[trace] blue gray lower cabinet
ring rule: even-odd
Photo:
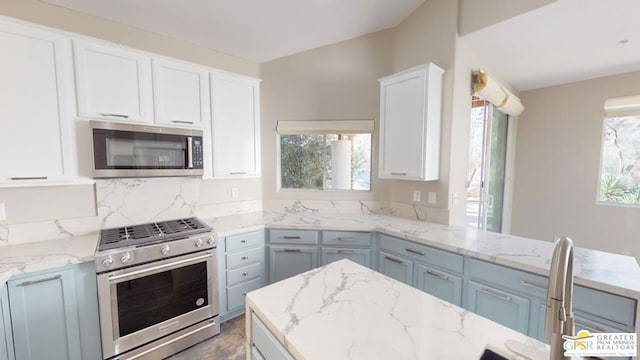
[[[279,245],[269,245],[269,282],[273,283],[307,271],[317,267],[318,248],[314,246]]]
[[[456,275],[418,263],[415,272],[414,286],[423,291],[444,300],[459,306],[462,304],[462,278]]]
[[[379,262],[378,260],[379,267],[378,271],[381,273],[405,284],[412,285],[413,279],[413,261],[400,256],[381,251],[379,253]]]
[[[252,312],[250,315],[251,317],[251,338],[250,340],[252,348],[252,360],[293,360],[293,357],[288,352],[268,329],[264,323],[258,318],[256,314]]]
[[[13,340],[11,324],[11,319],[9,311],[8,291],[6,286],[2,285],[0,288],[0,360],[14,360],[15,358],[13,344]]]
[[[8,283],[9,300],[16,358],[21,360],[62,359],[76,360],[101,359],[95,268],[93,262],[79,265],[71,265],[59,269],[14,277]]]
[[[527,334],[529,323],[529,316],[531,304],[530,300],[512,293],[497,289],[491,286],[470,281],[467,293],[467,305],[469,310],[475,313],[522,333]]]
[[[322,265],[323,265],[343,259],[347,259],[357,263],[364,266],[371,268],[372,267],[371,256],[371,249],[338,248],[330,248],[322,247]]]

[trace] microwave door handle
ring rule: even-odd
[[[187,168],[189,168],[189,169],[193,168],[193,137],[187,137]]]

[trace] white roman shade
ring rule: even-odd
[[[517,96],[508,90],[488,74],[479,70],[472,71],[472,84],[473,94],[493,104],[497,109],[506,114],[513,116],[517,116],[521,114],[524,109],[522,102]]]
[[[308,120],[304,121],[300,120],[281,120],[277,122],[277,128],[276,130],[278,134],[356,134],[373,133],[374,129],[374,120]]]
[[[633,96],[629,96],[607,99],[605,103],[605,118],[621,117],[636,116],[640,116],[640,95]]]

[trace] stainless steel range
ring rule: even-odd
[[[220,333],[217,279],[216,252],[217,243],[212,233],[212,229],[196,217],[176,220],[111,229],[102,230],[95,258],[96,263],[103,355],[104,359],[122,360],[129,359],[158,359],[167,357],[194,344]]]

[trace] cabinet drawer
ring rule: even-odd
[[[630,331],[634,326],[635,320],[636,300],[593,289],[580,286],[575,286],[573,299],[574,309],[576,311],[595,316],[629,327]]]
[[[371,246],[372,238],[371,233],[367,232],[352,232],[330,231],[322,231],[322,241],[324,245],[333,245],[356,246]]]
[[[229,236],[226,237],[225,240],[226,251],[228,252],[251,247],[258,246],[263,244],[263,231],[254,232]]]
[[[226,277],[227,281],[227,285],[232,285],[261,276],[262,272],[263,265],[262,261],[251,265],[233,270],[229,270]]]
[[[499,287],[510,289],[525,294],[540,298],[545,299],[548,285],[548,278],[541,276],[525,272],[475,259],[470,259],[469,266],[469,272],[472,279],[480,280],[485,283],[495,284]]]
[[[230,269],[248,265],[249,264],[257,262],[261,262],[264,256],[264,250],[262,247],[258,247],[244,251],[235,252],[227,255],[226,256],[227,269]]]
[[[252,331],[251,340],[253,345],[257,348],[265,360],[293,360],[293,357],[288,352],[256,315],[254,312],[251,314],[252,322],[251,333]]]
[[[419,244],[399,239],[384,235],[380,235],[380,249],[387,250],[412,258],[417,259],[430,264],[459,273],[463,272],[464,257],[461,255]]]
[[[318,231],[294,230],[270,230],[270,242],[276,244],[274,243],[285,244],[310,244],[314,245],[318,243]]]
[[[245,297],[248,292],[255,290],[261,287],[262,285],[261,279],[257,279],[234,286],[227,288],[227,306],[228,310],[237,309],[235,308],[244,307],[245,303]]]
[[[260,353],[258,349],[254,346],[252,346],[252,355],[251,359],[254,360],[266,360]]]

